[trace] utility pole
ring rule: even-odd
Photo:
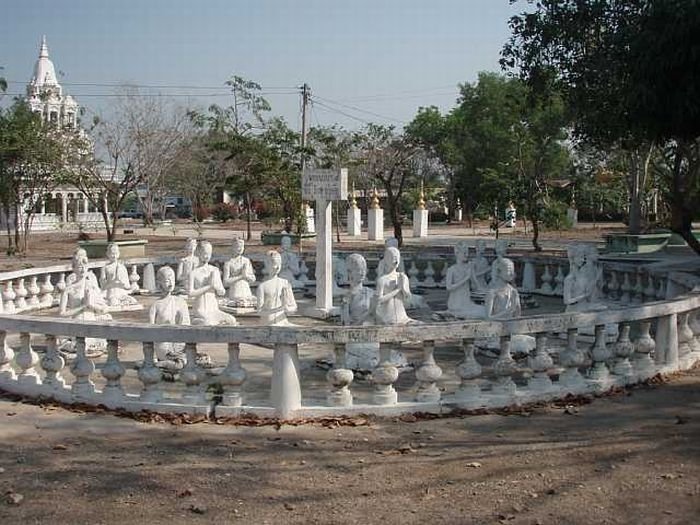
[[[311,88],[305,81],[300,89],[301,96],[302,112],[301,137],[301,143],[302,153],[301,164],[302,178],[305,169],[306,157],[304,150],[307,144],[309,105],[311,97]],[[298,245],[300,255],[302,252],[302,235],[303,233],[301,225],[298,229],[299,233]],[[306,222],[306,208],[302,199],[301,208],[301,213],[304,223]]]

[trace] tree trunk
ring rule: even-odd
[[[541,252],[542,248],[538,242],[539,234],[539,222],[534,213],[531,217],[531,221],[533,229],[533,236],[532,241],[533,247],[536,252]]]
[[[671,192],[671,230],[679,235],[687,242],[689,247],[694,250],[696,254],[700,255],[700,243],[694,236],[692,232],[692,219],[694,210],[689,204],[689,193],[693,193],[689,183],[695,174],[685,172],[683,167],[685,156],[690,149],[684,144],[679,144],[676,149],[673,168]],[[690,159],[687,159],[689,166],[695,165]]]
[[[652,142],[644,153],[643,159],[641,147],[636,150],[629,153],[630,161],[629,203],[629,220],[628,231],[632,234],[641,234],[643,223],[642,202],[644,197],[649,165],[654,146]]]
[[[389,187],[385,186],[387,193],[387,203],[388,209],[394,232],[394,236],[397,240],[399,248],[403,246],[402,227],[398,207],[398,196],[393,196]]]
[[[252,237],[251,218],[251,204],[250,193],[246,191],[245,195],[247,214],[246,220],[247,224],[247,238],[246,240],[250,241]]]

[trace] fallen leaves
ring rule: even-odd
[[[4,495],[5,502],[9,505],[17,505],[21,504],[24,499],[24,495],[17,493],[13,490],[8,490]]]

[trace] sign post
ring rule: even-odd
[[[347,186],[348,173],[346,169],[320,169],[308,168],[302,174],[302,199],[315,201],[317,213],[316,236],[316,300],[313,315],[326,318],[331,312],[333,307],[332,300],[333,283],[332,262],[332,200],[347,200],[348,195]]]

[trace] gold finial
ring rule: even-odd
[[[352,190],[351,207],[353,208],[357,208],[357,202],[355,194],[355,190],[354,183],[352,185]]]
[[[376,187],[375,187],[373,191],[373,195],[371,203],[371,208],[376,209],[380,208],[379,198],[378,193]]]
[[[425,203],[424,192],[423,181],[421,181],[420,193],[419,198],[418,205],[418,209],[422,209],[421,210],[425,209]]]

